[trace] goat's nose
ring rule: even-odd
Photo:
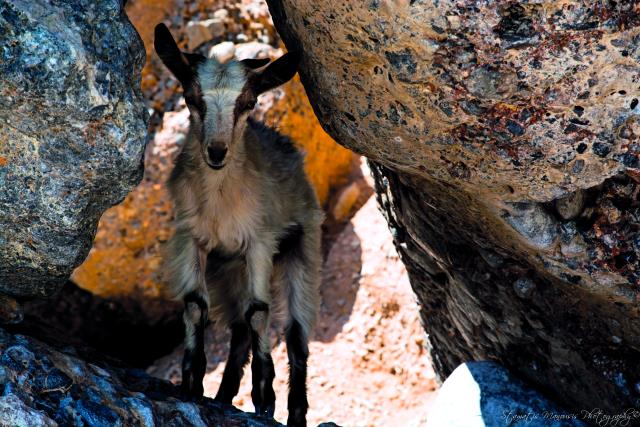
[[[215,164],[221,164],[225,157],[227,152],[227,148],[218,148],[209,146],[207,149],[210,161]]]

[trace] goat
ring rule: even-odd
[[[270,59],[250,59],[220,63],[215,59],[181,51],[166,26],[160,23],[155,29],[155,50],[165,65],[181,83],[185,100],[190,113],[190,129],[184,146],[178,156],[168,186],[176,208],[176,231],[169,243],[170,294],[184,301],[185,349],[182,370],[182,390],[187,397],[198,398],[204,394],[202,382],[205,372],[204,329],[209,318],[231,329],[230,353],[215,400],[230,404],[237,393],[250,350],[252,354],[252,400],[257,414],[273,418],[275,407],[275,396],[272,384],[275,375],[268,334],[273,307],[280,304],[286,313],[285,335],[290,369],[287,425],[306,425],[307,400],[306,379],[309,334],[314,324],[319,298],[318,289],[321,259],[320,248],[320,230],[323,214],[303,168],[303,157],[288,139],[249,117],[259,95],[290,80],[296,73],[300,55],[289,52],[268,65]]]

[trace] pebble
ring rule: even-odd
[[[514,290],[519,297],[525,299],[530,297],[535,287],[535,283],[529,278],[524,277],[518,279],[514,284]]]
[[[576,217],[582,212],[584,206],[585,200],[584,193],[581,189],[574,192],[563,198],[556,200],[556,209],[558,213],[563,219],[568,220],[572,219]]]

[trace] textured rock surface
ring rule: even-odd
[[[232,407],[218,404],[208,398],[196,403],[179,400],[179,388],[168,382],[151,377],[141,371],[120,366],[114,362],[107,362],[89,350],[79,350],[69,347],[58,350],[22,335],[11,335],[0,328],[0,420],[0,425],[51,426],[58,425],[89,425],[98,427],[171,425],[176,426],[277,426],[282,424],[244,413]]]
[[[552,427],[585,427],[583,420],[587,413],[571,413],[563,410],[536,391],[532,390],[496,362],[483,361],[466,363],[456,368],[443,384],[432,409],[429,414],[426,427],[464,427],[507,426]]]
[[[16,296],[34,296],[49,295],[62,286],[74,267],[80,264],[89,250],[99,217],[105,209],[120,201],[142,176],[142,160],[147,114],[139,89],[144,50],[140,39],[124,14],[119,0],[100,1],[77,0],[64,2],[1,0],[0,5],[0,163],[0,291]]]
[[[640,406],[640,317],[638,306],[640,274],[639,142],[640,1],[596,2],[573,0],[558,2],[488,2],[443,0],[339,2],[308,0],[269,0],[274,22],[289,49],[304,50],[301,78],[322,125],[338,142],[372,158],[379,199],[419,300],[437,371],[445,377],[462,362],[475,359],[495,359],[574,409],[601,407],[611,411]]]

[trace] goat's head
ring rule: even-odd
[[[269,63],[269,59],[248,59],[221,64],[214,58],[209,59],[199,54],[187,53],[180,50],[165,24],[158,24],[155,29],[155,50],[165,65],[181,83],[186,103],[190,111],[191,129],[195,137],[200,143],[201,152],[206,163],[213,169],[221,169],[234,154],[234,149],[243,135],[249,114],[255,105],[258,95],[290,80],[296,73],[299,58],[297,54],[287,53],[262,70],[259,70]]]

